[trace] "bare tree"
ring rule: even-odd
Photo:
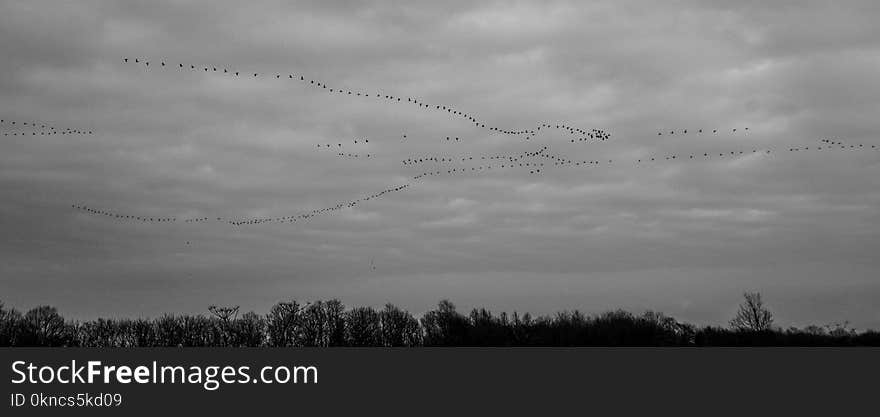
[[[266,318],[267,324],[267,329],[270,345],[277,347],[298,346],[300,339],[301,305],[297,302],[293,300],[285,302],[280,302],[273,306]]]
[[[262,317],[253,312],[247,312],[237,319],[232,327],[233,338],[232,342],[232,346],[258,347],[263,345],[265,338],[265,322]]]
[[[235,320],[238,314],[239,306],[229,307],[219,307],[215,305],[210,305],[208,309],[210,313],[225,323]]]
[[[462,346],[466,344],[467,334],[470,327],[470,323],[467,317],[457,312],[454,304],[448,300],[441,300],[438,305],[437,309],[424,314],[421,320],[422,326],[425,332],[424,339],[425,344],[431,346]]]
[[[233,336],[233,331],[232,327],[238,316],[239,306],[229,307],[219,307],[215,305],[211,305],[207,310],[219,320],[219,327],[222,333],[221,334],[222,342],[224,346],[228,346],[232,342]]]
[[[28,311],[23,317],[36,346],[64,346],[67,341],[67,326],[63,317],[57,311],[56,307],[46,306],[38,306]]]
[[[383,310],[379,312],[381,330],[382,346],[393,347],[416,346],[422,344],[422,335],[421,328],[418,321],[408,312],[388,303]]]
[[[347,343],[351,346],[380,346],[382,338],[380,316],[378,312],[372,307],[357,307],[345,313],[346,331],[346,335]]]
[[[740,305],[736,315],[730,322],[730,326],[736,330],[745,331],[765,331],[771,329],[773,322],[773,317],[772,313],[768,308],[764,306],[760,293],[756,292],[751,293],[747,292],[744,295],[745,301]]]
[[[853,328],[849,326],[849,321],[845,321],[843,322],[837,322],[832,324],[824,325],[827,330],[827,334],[833,337],[841,337],[854,336],[859,333]]]
[[[22,317],[21,313],[12,308],[8,309],[4,309],[3,303],[0,301],[0,346],[5,347],[17,345],[20,334]]]
[[[345,334],[345,307],[342,302],[336,299],[332,299],[324,303],[325,305],[326,323],[325,323],[328,341],[328,346],[344,346],[346,341]]]
[[[324,302],[319,300],[315,302],[306,304],[301,313],[301,342],[303,346],[316,347],[324,347],[329,344],[328,329],[327,323],[328,317]]]

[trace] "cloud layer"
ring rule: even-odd
[[[163,311],[196,312],[215,302],[262,310],[282,298],[340,297],[348,304],[396,303],[419,313],[443,297],[463,305],[548,312],[560,309],[651,308],[702,323],[725,323],[744,290],[761,290],[784,325],[849,320],[857,326],[880,327],[880,259],[880,153],[856,150],[786,152],[792,147],[817,147],[821,138],[838,138],[846,144],[879,145],[880,71],[880,7],[870,1],[841,4],[793,2],[494,2],[194,2],[156,1],[145,3],[4,1],[0,8],[0,113],[5,120],[37,121],[96,132],[92,135],[4,136],[0,161],[0,299],[19,307],[51,302],[72,316],[153,315]],[[549,144],[553,153],[574,160],[615,161],[587,167],[549,167],[539,176],[520,169],[411,179],[424,170],[400,162],[415,155],[463,157],[530,152]],[[610,141],[571,143],[569,133],[547,128],[531,139],[491,132],[443,112],[372,98],[352,98],[273,74],[297,74],[337,88],[406,97],[454,107],[504,129],[534,129],[539,122],[612,132]],[[233,227],[221,222],[158,225],[113,220],[71,209],[72,203],[147,216],[249,218],[286,216],[334,205],[409,182],[408,189],[304,222]],[[270,75],[253,78],[175,69],[177,63]],[[372,158],[341,158],[315,145],[345,143],[345,152],[370,153]],[[725,153],[724,157],[689,161],[686,156]],[[122,61],[125,57],[151,60],[151,67]]]

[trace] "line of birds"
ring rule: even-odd
[[[341,142],[337,142],[334,147],[334,144],[317,144],[317,148],[341,148],[345,145]],[[360,139],[360,144],[368,144],[370,140],[366,139]],[[359,144],[358,140],[359,139],[354,139],[352,144]]]
[[[201,223],[210,221],[213,219],[217,221],[222,221],[223,219],[219,217],[215,218],[203,217],[198,217],[200,218],[195,218],[185,219],[184,222],[187,223]]]
[[[450,105],[430,104],[414,97],[404,97],[378,93],[373,94],[360,91],[329,86],[320,80],[308,79],[303,75],[287,74],[276,73],[273,78],[277,79],[296,80],[319,89],[325,90],[329,93],[368,98],[373,97],[382,100],[416,105],[425,110],[433,110],[443,112],[464,119],[476,127],[494,132],[508,135],[521,136],[528,140],[535,136],[541,129],[553,128],[562,130],[572,135],[581,135],[581,139],[586,140],[586,138],[604,140],[610,139],[611,134],[605,131],[597,129],[587,130],[560,123],[556,124],[544,123],[539,123],[532,129],[511,129],[489,126],[483,121],[471,114],[456,109]],[[210,66],[201,66],[179,63],[175,65],[160,60],[159,67],[154,64],[152,68],[172,68],[209,73],[225,74],[238,77],[243,75],[251,78],[250,72],[246,73],[230,70],[224,67]],[[144,64],[145,68],[150,68],[150,61],[142,58],[123,58],[124,63]],[[272,74],[253,72],[252,78],[258,78],[262,77],[271,78]],[[402,139],[407,139],[405,134]]]
[[[353,153],[337,152],[334,156],[345,158],[370,158],[375,155],[369,153],[363,154],[357,153]],[[340,149],[344,147],[342,143],[337,143],[335,147],[331,144],[318,144],[317,147],[319,149]],[[370,142],[367,140],[363,139],[360,144],[366,144]],[[354,140],[354,144],[358,144],[358,140]]]
[[[691,154],[686,158],[683,156],[679,157],[679,155],[674,154],[672,155],[665,155],[664,160],[691,159],[700,158],[700,154]],[[750,152],[742,151],[730,151],[729,156],[745,155],[747,153],[755,154],[760,152],[756,149],[754,149]],[[642,159],[638,159],[636,163],[649,162],[654,162],[660,160],[660,157],[653,157]],[[714,157],[714,153],[707,153],[703,153],[702,158],[708,159]],[[718,157],[724,157],[729,154],[723,152],[718,153]],[[770,154],[772,150],[763,150],[759,153],[766,154]]]
[[[870,145],[860,144],[847,146],[838,141],[834,141],[825,139],[819,140],[826,146],[808,146],[792,147],[782,150],[782,152],[818,151],[827,150],[880,150],[877,145]],[[637,163],[650,162],[654,162],[664,160],[682,160],[705,159],[716,157],[714,152],[703,152],[701,156],[699,153],[681,155],[677,154],[665,155],[663,157],[655,156],[637,160]],[[743,150],[726,152],[719,152],[717,157],[726,157],[750,154],[770,154],[774,152],[772,149],[758,149],[754,148],[750,151]]]
[[[832,139],[824,138],[819,140],[820,143],[824,143],[827,145],[846,145],[838,139]]]
[[[264,218],[234,219],[203,217],[183,220],[184,223],[200,223],[214,219],[219,222],[224,222],[235,226],[264,224],[265,223],[294,223],[341,210],[345,208],[351,208],[360,203],[372,200],[393,192],[398,192],[407,189],[411,184],[406,184],[389,188],[379,192],[357,199],[339,203],[333,206],[313,210],[309,212],[289,216]],[[150,217],[134,215],[126,215],[107,210],[90,208],[84,205],[72,205],[71,207],[85,211],[92,214],[105,216],[122,220],[130,220],[155,223],[177,222],[177,217]],[[413,177],[417,180],[430,175],[441,175],[440,171],[433,173],[427,172]],[[547,148],[546,146],[535,152],[526,152],[522,155],[537,155]],[[495,168],[514,168],[514,162],[503,164]],[[537,163],[519,163],[519,166],[527,166],[538,167]],[[463,169],[453,169],[446,172],[452,174],[466,171]],[[478,169],[493,169],[492,164]],[[533,168],[532,173],[540,173],[540,168]],[[476,166],[471,171],[477,171]]]
[[[369,201],[386,195],[393,192],[400,192],[411,185],[406,184],[389,188],[379,192],[357,199],[339,203],[333,206],[313,210],[300,214],[280,217],[235,219],[219,217],[203,217],[183,219],[183,223],[202,223],[210,221],[223,222],[234,226],[263,224],[264,223],[294,223],[347,208],[351,208],[362,202]],[[124,214],[109,210],[95,208],[84,205],[71,204],[71,208],[93,215],[106,217],[115,219],[148,223],[173,223],[178,222],[178,217],[168,217],[148,216]]]
[[[177,217],[148,216],[124,214],[106,209],[95,208],[80,204],[81,205],[73,204],[72,203],[71,208],[82,211],[89,214],[123,220],[127,220],[148,223],[170,223],[179,221]],[[223,218],[217,217],[218,218],[201,217],[199,218],[192,218],[183,220],[184,223],[197,223],[206,222],[210,220],[223,221]]]
[[[529,173],[532,174],[538,174],[542,172],[544,165],[543,163],[537,163],[525,162],[527,163],[509,164],[502,164],[473,166],[467,169],[467,167],[457,168],[453,168],[445,171],[446,174],[461,174],[469,172],[475,173],[492,170],[494,167],[496,171],[504,169],[512,169],[517,167],[530,168]],[[443,170],[438,170],[436,171],[426,171],[414,177],[414,179],[419,179],[431,176],[439,176],[443,174]]]
[[[247,225],[255,225],[267,223],[294,223],[304,221],[316,217],[339,211],[346,208],[352,208],[363,202],[369,201],[386,195],[391,193],[403,191],[408,188],[411,184],[404,184],[398,186],[392,187],[376,193],[360,198],[339,203],[333,206],[312,210],[308,212],[299,214],[279,217],[255,218],[248,219],[230,220],[229,223],[236,226]]]
[[[94,135],[93,131],[67,128],[58,128],[44,122],[27,121],[4,119],[0,119],[0,128],[30,129],[35,131],[26,132],[16,131],[4,132],[4,136],[35,136],[39,133],[40,136],[54,135]]]
[[[446,169],[445,174],[452,174],[470,172],[487,172],[493,169],[496,171],[517,168],[528,168],[530,174],[539,174],[544,172],[545,162],[525,162],[521,159],[507,160],[498,163],[465,167]],[[554,160],[553,166],[563,166],[567,163],[571,165],[578,166],[590,164],[594,164],[598,165],[602,163],[601,161],[572,161],[553,155],[536,155],[532,156]],[[421,173],[415,178],[420,178],[426,176],[436,176],[444,174],[442,169],[437,171],[430,171]],[[609,159],[608,163],[613,162]]]
[[[691,131],[692,133],[701,134],[703,133],[703,129],[697,129],[695,133],[692,129]],[[688,129],[682,129],[678,134],[688,134]],[[671,135],[675,135],[677,131],[672,130],[667,134]],[[716,134],[719,132],[719,129],[713,129],[711,133]],[[731,132],[735,134],[738,130],[738,128],[732,128]],[[658,132],[658,136],[663,136],[663,131]],[[748,126],[741,130],[749,131]],[[705,131],[708,133],[708,130]]]
[[[439,164],[445,163],[462,162],[462,163],[475,160],[474,156],[451,157],[424,156],[420,157],[410,157],[401,161],[404,166],[411,166],[416,164],[433,162]],[[524,152],[514,155],[508,155],[498,154],[486,156],[480,156],[476,157],[476,160],[492,160],[507,159],[513,162],[527,156],[536,156],[541,154],[549,149],[549,146],[545,145],[534,152]]]
[[[364,154],[356,153],[351,153],[337,152],[335,156],[343,158],[371,158],[375,155],[368,153]],[[341,142],[334,144],[317,144],[317,149],[340,149],[346,146]],[[352,140],[352,144],[361,146],[369,144],[369,140],[364,138]]]
[[[593,131],[588,132],[584,132],[584,136],[570,139],[571,143],[585,142],[604,141],[610,139],[610,134],[594,128]],[[445,136],[440,139],[440,143],[463,143],[462,138],[455,136]],[[406,140],[408,135],[404,134],[401,140]],[[543,126],[554,127],[549,125],[541,125]],[[560,128],[566,128],[562,124]],[[525,139],[529,139],[532,137],[530,136]],[[537,129],[540,130],[541,126]]]
[[[509,169],[517,167],[531,168],[529,174],[538,174],[542,172],[544,164],[540,162],[520,162],[527,158],[532,158],[543,156],[542,154],[550,148],[547,144],[535,151],[527,151],[512,155],[503,155],[499,154],[486,156],[481,156],[476,159],[472,156],[467,156],[459,158],[440,158],[432,157],[406,161],[405,165],[410,165],[419,162],[432,162],[439,163],[460,161],[462,163],[469,163],[472,161],[503,161],[494,165],[490,164],[471,166],[469,171],[466,167],[447,169],[445,174],[455,174],[469,172],[477,172],[488,171],[494,168],[497,170],[504,169]],[[418,179],[433,176],[438,176],[443,174],[443,170],[421,172],[413,178]]]
[[[449,169],[445,171],[445,174],[452,174],[478,171],[487,171],[493,168],[499,169],[522,167],[544,167],[543,163],[536,164],[527,162],[492,165]],[[538,156],[554,160],[553,166],[563,167],[608,165],[613,164],[613,160],[574,161],[557,155],[549,154],[536,155]],[[636,160],[637,164],[666,160],[667,161],[705,159],[715,158],[715,153],[704,152],[701,156],[697,154],[680,155],[676,154],[649,157]],[[858,145],[814,147],[794,147],[783,150],[789,152],[795,152],[813,150],[819,151],[824,150],[880,150],[877,145],[870,145],[858,144]],[[742,156],[749,154],[770,154],[774,151],[767,149],[763,150],[753,149],[749,152],[743,150],[718,153],[718,158]],[[444,175],[443,170],[420,173],[416,178]],[[528,171],[532,174],[542,173],[541,168]],[[840,141],[835,144],[840,145]]]
[[[543,128],[553,128],[565,130],[572,135],[582,135],[576,139],[571,139],[572,144],[577,141],[582,142],[586,142],[591,140],[600,141],[611,140],[611,133],[605,131],[601,129],[596,129],[594,128],[587,131],[562,124],[554,125],[543,123],[538,126],[536,130],[540,131]]]
[[[50,131],[48,132],[43,131],[39,132],[4,132],[3,136],[37,136],[41,136],[64,135],[94,135],[91,131],[86,132],[82,131]]]
[[[347,153],[337,153],[336,155],[337,157],[352,158],[371,158],[373,154],[367,154]]]
[[[122,214],[104,209],[93,208],[85,205],[72,204],[71,207],[73,208],[90,214],[108,217],[123,220],[129,220],[152,223],[162,223],[177,222],[177,217],[153,217],[134,215],[130,215]]]
[[[423,171],[411,178],[417,180],[446,175],[506,171],[517,168],[526,168],[530,174],[541,174],[546,170],[544,161],[552,161],[554,167],[596,166],[613,164],[614,160],[589,160],[577,161],[549,152],[549,146],[545,145],[534,151],[528,151],[513,155],[497,155],[482,156],[477,159],[471,156],[452,158],[421,157],[420,161],[443,162],[444,160],[468,163],[472,161],[485,161],[482,165],[458,167],[442,170]],[[231,219],[216,217],[202,217],[182,220],[186,223],[200,223],[210,221],[224,222],[233,226],[254,225],[269,223],[292,223],[301,222],[312,218],[337,212],[380,197],[407,189],[413,183],[408,183],[394,187],[357,199],[339,203],[333,206],[313,210],[295,215],[278,217]],[[648,157],[637,159],[636,164],[642,164],[659,161],[702,160],[717,158],[744,156],[748,154],[772,154],[774,150],[753,148],[750,152],[745,150],[723,152],[675,154]],[[82,205],[73,205],[70,207],[92,214],[116,219],[152,223],[161,223],[178,222],[177,217],[151,217],[139,215],[128,215]],[[820,139],[820,146],[809,146],[791,147],[784,150],[788,152],[832,150],[880,150],[877,145],[854,144],[846,145],[838,139]]]

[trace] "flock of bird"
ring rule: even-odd
[[[234,226],[256,225],[270,223],[297,223],[355,207],[359,204],[405,190],[417,182],[433,177],[518,170],[531,175],[543,174],[552,168],[591,167],[617,165],[623,162],[610,159],[576,159],[565,153],[554,153],[548,144],[534,150],[517,153],[482,155],[477,154],[451,155],[426,154],[409,156],[401,161],[403,167],[419,169],[408,183],[387,188],[381,191],[326,207],[284,216],[252,218],[201,217],[193,218],[181,218],[183,223],[221,222]],[[567,142],[600,142],[610,140],[612,134],[600,129],[585,130],[562,124],[539,123],[534,129],[505,129],[489,126],[475,116],[447,105],[431,104],[412,98],[331,87],[321,81],[308,79],[303,75],[275,74],[274,78],[295,80],[331,93],[409,104],[428,110],[440,111],[464,118],[481,128],[508,135],[519,135],[528,140],[534,137],[542,130],[556,129],[573,136]],[[848,149],[853,150],[879,150],[876,145],[854,144],[847,145],[838,139],[820,139],[818,146],[804,146],[778,150],[752,148],[721,152],[694,152],[675,154],[644,156],[631,160],[632,164],[643,165],[660,161],[683,161],[728,159],[749,155],[769,155],[773,153]],[[374,158],[376,154],[362,152],[362,147],[371,146],[369,139],[360,138],[332,143],[315,144],[318,150],[333,150],[338,158]],[[178,216],[154,217],[122,213],[75,204],[71,206],[88,214],[127,221],[150,223],[178,223]],[[240,78],[244,73],[223,68],[178,64],[172,65],[160,60],[158,66],[140,58],[125,58],[123,62],[132,62],[150,68],[164,68],[224,74]],[[658,132],[658,136],[668,135],[709,134],[710,129],[683,129]],[[458,136],[441,136],[441,142],[462,142]],[[272,73],[267,75],[255,72],[244,76],[273,78]],[[749,127],[728,129],[729,133],[748,132]],[[352,145],[358,149],[354,152],[342,152]],[[723,129],[711,129],[711,134],[716,135]],[[407,134],[402,134],[401,140],[407,140]],[[55,129],[42,124],[41,128]]]
[[[266,223],[293,223],[332,213],[347,208],[352,208],[363,202],[372,200],[393,192],[404,191],[411,184],[404,184],[399,186],[392,187],[357,199],[341,202],[331,206],[297,214],[277,217],[250,218],[203,217],[183,219],[182,223],[201,223],[211,221],[221,222],[236,226],[261,224]],[[173,216],[162,217],[125,214],[104,209],[95,208],[84,205],[71,204],[71,207],[88,214],[116,219],[146,223],[173,223],[178,222],[178,218]]]
[[[3,132],[3,136],[39,136],[66,135],[94,135],[93,131],[68,128],[60,128],[44,122],[28,121],[0,119],[0,129],[17,129],[14,131],[7,131]],[[28,130],[27,132],[22,130]]]
[[[89,214],[124,220],[129,220],[141,222],[156,223],[164,223],[175,222],[178,220],[174,217],[150,217],[137,215],[123,214],[103,209],[88,207],[90,206],[73,204],[72,203],[71,207]],[[198,219],[188,219],[187,223]]]
[[[703,129],[697,129],[695,133],[693,129],[691,129],[692,134],[694,133],[699,134],[703,134]],[[688,134],[688,129],[682,129],[679,133],[680,135],[684,135]],[[719,129],[712,129],[712,134],[718,134]],[[669,135],[675,135],[677,131],[673,130],[669,131]],[[735,133],[739,130],[736,128],[732,128],[731,133]],[[662,136],[664,132],[660,131],[662,132],[658,132],[658,136]],[[745,131],[749,131],[748,126],[743,129]],[[708,129],[706,132],[708,133]]]
[[[123,63],[143,64],[144,68],[151,69],[175,69],[182,71],[223,74],[232,77],[263,78],[298,81],[305,85],[326,91],[330,94],[367,98],[373,98],[387,102],[391,102],[412,105],[424,110],[432,110],[450,115],[464,120],[478,128],[505,135],[520,136],[528,141],[543,129],[557,129],[576,137],[570,142],[594,140],[604,141],[612,138],[610,133],[600,129],[593,129],[587,130],[560,123],[540,123],[532,129],[517,129],[505,128],[488,125],[485,121],[473,114],[459,110],[450,105],[444,104],[428,103],[420,99],[412,97],[405,97],[378,92],[370,93],[363,90],[327,86],[325,82],[309,78],[302,74],[285,73],[274,73],[247,72],[231,70],[226,67],[211,66],[177,63],[168,63],[160,59],[158,65],[150,65],[151,60],[144,58],[123,58]],[[407,139],[404,134],[402,139]]]
[[[423,163],[446,163],[459,162],[457,161],[464,162],[475,160],[474,156],[450,157],[422,156],[424,157],[411,157],[401,161],[403,165],[408,166]],[[485,156],[478,156],[476,160],[490,161],[507,159],[511,162],[515,162],[516,160],[520,160],[525,157],[530,157],[539,156],[549,149],[549,145],[546,145],[533,152],[524,152],[514,155],[510,155],[498,154]]]
[[[352,200],[341,202],[329,207],[321,208],[298,214],[279,217],[258,218],[246,219],[230,220],[229,223],[236,226],[245,225],[252,225],[266,223],[293,223],[336,212],[346,208],[352,208],[363,202],[366,202],[386,195],[391,193],[403,191],[408,188],[411,184],[402,184],[404,185],[395,186],[367,196]]]
[[[542,157],[550,147],[546,145],[536,151],[530,152],[524,152],[514,155],[498,155],[480,156],[475,160],[473,156],[466,156],[460,158],[460,162],[466,164],[476,160],[476,165],[458,167],[444,170],[447,175],[456,174],[460,174],[468,172],[477,173],[494,169],[499,170],[507,170],[517,168],[524,168],[528,169],[530,174],[540,174],[544,168],[544,162],[522,162],[528,158]],[[459,158],[443,157],[439,158],[433,157],[429,157],[416,160],[410,159],[403,161],[405,165],[412,165],[418,163],[431,162],[439,164],[446,163],[458,162]],[[426,171],[417,175],[412,179],[420,179],[424,177],[444,175],[443,169],[433,171]]]
[[[373,155],[369,153],[352,153],[338,152],[335,154],[337,157],[348,158],[371,158]],[[342,142],[334,144],[317,144],[317,149],[342,149],[344,146]],[[354,139],[353,142],[354,146],[359,144],[364,145],[369,144],[369,139],[360,139],[360,143],[358,139]]]
[[[809,147],[811,146],[790,147],[780,152],[820,151],[839,150],[861,150],[865,151],[880,150],[877,145],[854,144],[848,145],[843,144],[839,139],[820,139],[819,142],[824,145]],[[706,159],[716,158],[715,152],[705,152],[701,154],[674,154],[659,156],[654,156],[647,158],[636,160],[637,163],[655,162],[665,160],[669,161],[678,160],[683,160]],[[717,152],[717,158],[726,158],[750,154],[770,154],[774,152],[772,149],[758,149],[754,148],[750,150],[741,150],[726,152]]]
[[[367,154],[347,153],[338,153],[335,155],[339,157],[352,158],[371,158],[372,154]]]
[[[523,168],[531,174],[539,174],[551,167],[591,167],[616,164],[613,160],[573,160],[558,154],[553,154],[549,145],[544,145],[536,150],[512,154],[496,154],[492,155],[447,157],[427,156],[407,159],[401,162],[407,166],[430,163],[439,164],[465,164],[452,168],[423,171],[412,177],[413,182],[430,177],[458,175],[468,173],[495,172]],[[235,226],[256,225],[268,223],[296,223],[332,213],[409,188],[413,183],[408,183],[386,189],[357,199],[340,202],[334,205],[292,215],[274,217],[250,218],[201,217],[182,220],[185,223],[200,223],[210,221],[222,222]],[[660,161],[703,160],[717,158],[731,158],[753,154],[766,155],[779,152],[772,149],[753,149],[709,153],[673,154],[640,158],[634,162],[640,164]],[[108,210],[94,208],[83,205],[71,206],[90,214],[123,220],[151,223],[162,223],[177,222],[178,218],[174,216],[152,217],[141,215],[123,214]],[[820,146],[792,147],[781,151],[786,152],[834,150],[880,150],[876,145],[855,144],[845,145],[838,139],[820,139]]]
[[[334,148],[334,144],[317,144],[317,148]],[[340,142],[335,144],[335,148],[342,148],[344,144]],[[361,140],[361,144],[368,144],[370,140],[366,139],[359,139]],[[352,143],[356,145],[359,144],[358,139],[354,139]]]

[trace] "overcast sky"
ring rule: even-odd
[[[339,298],[349,306],[394,303],[419,314],[446,297],[466,310],[474,306],[544,313],[560,310],[653,309],[699,324],[726,324],[745,291],[761,291],[782,326],[849,321],[858,328],[880,328],[880,154],[880,98],[880,5],[876,2],[741,1],[401,2],[83,1],[0,1],[0,131],[11,134],[0,138],[0,301],[24,310],[39,303],[56,305],[67,317],[154,316],[166,312],[203,312],[209,304],[235,304],[261,312],[282,299]],[[475,157],[536,151],[549,144],[548,155],[603,163],[560,168],[547,159],[540,175],[518,167],[445,175],[446,169],[479,167],[483,163],[403,165],[407,157]],[[482,129],[433,105],[450,106],[504,130],[532,130],[542,122],[611,132],[611,140],[582,142],[563,130],[543,129],[530,139]],[[189,218],[235,219],[292,216],[406,184],[408,188],[306,221],[232,226],[223,221],[183,222]],[[73,203],[129,215],[177,217],[178,222],[152,223],[112,219],[71,208]],[[91,135],[11,135],[36,130],[20,125],[24,121],[95,132]],[[432,108],[346,93],[350,91],[417,98]],[[822,138],[834,138],[855,148],[816,151]],[[421,172],[440,165],[444,175],[412,179]],[[370,154],[370,159],[335,156],[336,152]],[[327,83],[328,90],[297,79]],[[239,78],[212,70],[241,71]],[[343,143],[342,150],[316,146]]]

